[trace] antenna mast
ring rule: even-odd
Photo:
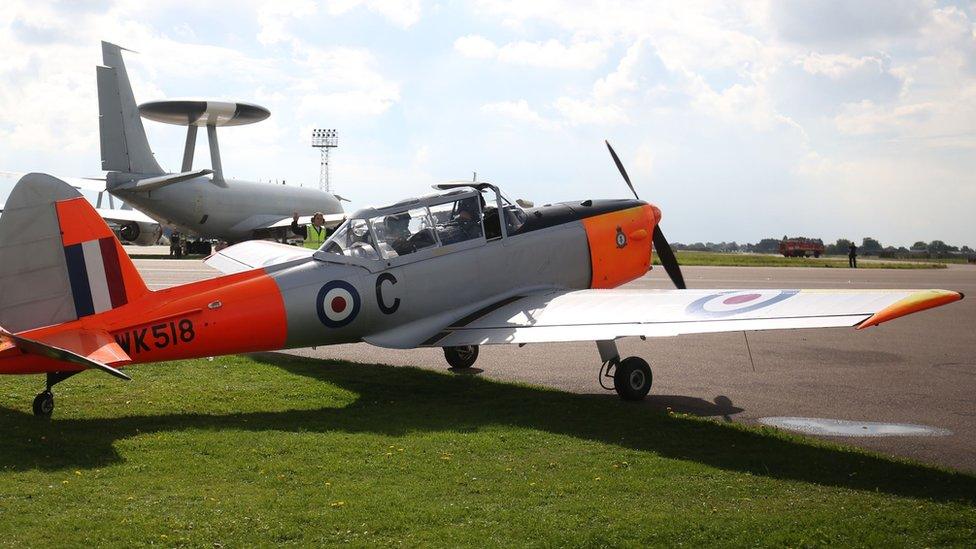
[[[321,153],[320,168],[320,177],[319,186],[320,190],[327,192],[331,192],[329,165],[329,161],[330,149],[336,148],[338,144],[337,130],[333,129],[313,129],[311,146],[315,148],[319,148]]]

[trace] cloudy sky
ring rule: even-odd
[[[765,236],[808,235],[826,239],[874,237],[889,245],[936,239],[974,246],[976,237],[976,3],[908,0],[577,2],[336,0],[328,2],[22,2],[4,1],[0,13],[0,171],[40,171],[73,176],[100,175],[94,66],[100,62],[100,39],[140,52],[125,55],[137,101],[190,96],[250,101],[269,107],[273,116],[259,125],[223,129],[220,137],[225,172],[232,177],[317,185],[319,155],[308,145],[312,127],[338,128],[341,142],[333,157],[333,187],[358,207],[427,192],[433,183],[477,175],[534,202],[628,196],[601,140],[611,139],[643,198],[662,207],[666,232],[672,241],[755,241]],[[150,140],[163,167],[178,171],[185,129],[147,121]],[[0,179],[0,202],[11,184]],[[208,161],[201,138],[198,164]]]

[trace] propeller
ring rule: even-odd
[[[659,224],[657,224],[654,229],[652,236],[653,245],[658,255],[665,270],[674,284],[679,289],[686,289],[686,285],[677,260],[666,238],[663,233]],[[620,173],[637,200],[640,200],[629,177],[623,165],[618,156],[609,142],[605,140],[608,149]]]

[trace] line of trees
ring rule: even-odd
[[[930,242],[917,241],[909,248],[902,246],[885,246],[875,238],[865,237],[858,246],[858,255],[891,257],[906,256],[925,257],[976,256],[976,251],[967,245],[959,246],[951,245],[941,240],[934,240]],[[765,238],[754,244],[750,243],[740,244],[734,241],[730,242],[698,242],[687,244],[676,242],[671,245],[674,250],[722,252],[778,253],[781,239],[772,238]],[[826,255],[847,255],[851,241],[843,238],[831,244],[826,244]]]

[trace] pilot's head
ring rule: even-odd
[[[409,232],[408,227],[410,218],[408,213],[400,213],[402,214],[390,215],[384,219],[384,224],[388,235],[394,238],[400,238],[404,236]]]
[[[461,221],[476,221],[478,214],[478,197],[471,197],[461,200],[458,205],[457,219]]]

